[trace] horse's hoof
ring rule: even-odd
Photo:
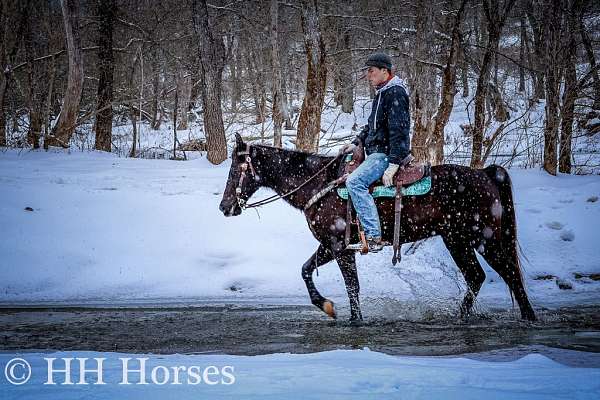
[[[355,327],[359,327],[364,325],[364,323],[362,319],[354,318],[356,319],[351,319],[349,320],[350,326]]]
[[[327,315],[334,319],[336,318],[336,314],[333,302],[329,300],[325,300],[327,301],[324,301],[322,309]]]

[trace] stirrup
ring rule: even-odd
[[[385,244],[386,243],[381,240],[377,241],[371,239],[367,239],[367,243],[368,247],[370,253],[375,253],[379,252],[384,249]]]
[[[349,244],[346,248],[346,250],[351,250],[358,251],[362,250],[363,246],[363,244],[361,243],[356,243],[352,244]]]
[[[372,240],[367,239],[368,252],[371,253],[376,253],[382,250],[385,246],[391,245],[387,242],[382,241],[376,242]],[[346,247],[346,250],[350,250],[359,251],[363,250],[363,242],[358,242],[360,243],[350,244]]]

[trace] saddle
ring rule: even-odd
[[[429,174],[430,168],[430,163],[424,164],[416,163],[414,157],[410,155],[400,162],[400,167],[394,177],[395,179],[396,186],[407,186],[421,179]],[[354,149],[353,153],[348,155],[349,161],[341,165],[343,166],[343,170],[340,176],[345,182],[345,178],[360,166],[365,159],[364,147],[360,145]],[[381,179],[372,184],[369,189],[372,194],[374,187],[384,185]]]
[[[391,264],[395,265],[400,260],[401,256],[399,251],[400,247],[401,213],[402,207],[402,188],[414,183],[429,175],[431,167],[429,163],[425,164],[417,163],[411,154],[401,161],[400,166],[394,177],[396,191],[395,198],[394,238],[393,245],[394,252]],[[339,179],[345,181],[348,175],[358,168],[358,167],[365,159],[365,155],[363,146],[359,144],[354,150],[352,154],[348,156],[349,161],[344,164]],[[360,239],[362,244],[361,254],[368,254],[368,248],[364,232],[360,226],[358,218],[354,222],[352,219],[352,201],[348,196],[347,207],[347,221],[345,235],[345,243],[347,247],[350,242],[350,232],[352,223],[358,225]],[[370,194],[374,192],[375,187],[383,185],[382,181],[378,180],[369,187]]]

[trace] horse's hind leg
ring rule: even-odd
[[[474,249],[467,244],[459,243],[455,243],[450,240],[444,239],[445,244],[458,267],[462,273],[467,284],[468,288],[460,307],[460,312],[461,318],[468,316],[471,312],[476,298],[485,279],[485,273],[478,260],[475,254]]]
[[[316,268],[333,260],[333,253],[322,245],[320,245],[317,250],[304,264],[302,268],[302,277],[305,282],[312,304],[316,306],[333,318],[336,318],[333,302],[323,297],[318,291],[315,286],[312,276],[313,273]]]
[[[355,322],[363,320],[360,308],[359,295],[360,288],[359,283],[355,259],[355,251],[344,251],[336,254],[336,259],[345,282],[346,289],[348,294],[351,313],[350,321]]]
[[[485,253],[483,256],[490,265],[503,279],[516,299],[521,312],[521,318],[531,321],[536,321],[535,313],[528,298],[524,285],[522,275],[517,256],[516,249],[507,251],[506,249],[500,246],[495,246],[488,243]],[[506,253],[513,253],[512,255]]]

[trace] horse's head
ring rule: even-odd
[[[236,133],[236,143],[232,152],[232,162],[224,193],[219,208],[225,216],[235,216],[241,214],[243,207],[248,200],[260,187],[258,180],[259,180],[253,165],[251,146],[243,142],[240,135]]]

